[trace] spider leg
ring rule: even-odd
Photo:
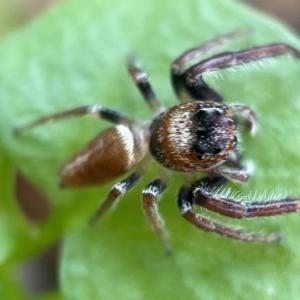
[[[264,203],[262,202],[239,202],[220,196],[213,192],[213,188],[216,184],[221,185],[217,182],[223,180],[223,178],[215,178],[213,179],[206,177],[193,184],[191,191],[193,198],[194,204],[201,206],[225,216],[233,218],[245,218],[254,217],[269,216],[294,212],[300,210],[300,199],[287,197],[279,200],[271,200]]]
[[[202,86],[201,90],[194,94],[192,90],[188,90],[186,84],[186,80],[184,72],[186,63],[197,58],[219,46],[223,45],[227,41],[250,33],[250,29],[241,29],[225,34],[216,37],[207,42],[196,47],[190,49],[186,51],[172,62],[171,67],[171,82],[174,90],[181,102],[186,102],[192,99],[197,100],[213,100],[221,102],[222,98],[212,89],[206,84]]]
[[[202,74],[209,71],[226,68],[244,63],[247,63],[253,61],[260,60],[288,53],[292,54],[295,58],[300,59],[300,51],[293,47],[289,45],[282,43],[273,43],[249,48],[234,52],[226,52],[219,54],[215,55],[196,64],[192,66],[185,71],[185,77],[187,88],[191,90],[195,94],[199,93],[201,96],[203,88],[205,91],[208,87],[203,80]]]
[[[215,232],[215,233],[235,239],[248,242],[271,242],[280,241],[281,237],[277,233],[263,234],[255,234],[244,232],[243,230],[230,227],[217,222],[203,216],[194,212],[193,196],[190,189],[184,186],[180,189],[177,200],[181,215],[189,222],[196,227],[205,231]]]
[[[90,220],[90,224],[94,224],[97,220],[99,218],[105,214],[117,200],[118,200],[119,196],[123,195],[131,188],[136,185],[136,184],[141,177],[146,173],[150,166],[153,161],[153,160],[150,155],[148,155],[139,163],[136,169],[133,173],[123,180],[115,184],[110,191],[107,196],[105,200],[101,203],[99,207],[91,218]]]
[[[258,126],[257,118],[255,112],[249,107],[245,105],[239,104],[230,104],[228,107],[231,112],[235,113],[239,113],[243,115],[246,119],[246,121],[243,125],[248,129],[249,129],[252,135],[253,135],[256,133]]]
[[[136,85],[146,102],[154,114],[158,114],[164,110],[164,108],[158,100],[154,92],[148,79],[148,75],[145,72],[138,68],[134,60],[130,59],[128,62],[127,68],[129,73],[134,81]]]
[[[34,121],[24,125],[18,126],[13,129],[16,134],[21,131],[26,130],[44,123],[51,122],[56,122],[67,118],[76,117],[84,115],[89,115],[109,121],[113,123],[120,124],[130,124],[134,123],[134,120],[125,114],[108,108],[103,107],[99,105],[85,105],[87,106],[82,106],[65,111],[57,113],[44,117],[38,119]]]
[[[108,194],[105,200],[101,203],[99,207],[93,215],[90,220],[90,224],[94,224],[97,220],[105,214],[117,200],[119,196],[124,194],[137,183],[141,176],[138,172],[133,172],[130,176],[123,180],[115,184]]]
[[[144,211],[150,223],[153,230],[158,236],[163,244],[165,251],[167,255],[172,255],[172,250],[169,239],[169,236],[165,228],[164,223],[158,211],[157,202],[158,202],[158,198],[163,191],[167,185],[162,179],[158,178],[148,184],[144,189],[142,193],[142,202]]]

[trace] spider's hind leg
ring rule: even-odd
[[[55,122],[74,117],[80,117],[78,116],[89,115],[101,119],[103,119],[116,124],[131,124],[135,122],[134,120],[125,114],[118,111],[114,110],[104,107],[94,104],[96,105],[87,105],[56,113],[43,117],[31,122],[24,125],[18,126],[13,129],[15,134],[34,127],[44,124],[44,123]]]

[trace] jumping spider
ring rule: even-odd
[[[254,234],[245,232],[214,221],[194,212],[194,206],[197,205],[231,218],[243,218],[274,215],[293,212],[300,209],[300,199],[285,198],[264,203],[259,202],[243,203],[218,196],[214,191],[224,185],[227,180],[246,181],[250,178],[247,170],[243,168],[237,148],[237,126],[244,125],[253,131],[256,126],[256,115],[252,109],[242,104],[225,105],[221,96],[203,81],[203,73],[280,55],[288,52],[300,60],[300,52],[293,47],[283,43],[266,44],[233,52],[224,52],[201,61],[185,69],[185,64],[229,40],[243,34],[243,31],[235,31],[215,38],[201,45],[186,51],[171,64],[171,82],[180,103],[168,109],[164,108],[157,99],[145,73],[137,67],[132,59],[128,64],[128,71],[154,115],[153,121],[136,120],[120,112],[97,105],[88,105],[51,115],[14,129],[18,132],[49,121],[56,121],[71,117],[89,114],[116,124],[102,132],[69,160],[62,168],[60,174],[61,187],[76,187],[106,183],[134,169],[133,173],[123,180],[115,184],[92,218],[92,222],[104,214],[116,201],[118,197],[131,189],[145,173],[155,159],[158,163],[158,177],[154,179],[143,189],[142,196],[143,209],[153,229],[160,239],[167,253],[171,252],[169,238],[157,208],[158,198],[168,185],[173,171],[181,172],[184,182],[179,190],[177,201],[182,217],[195,226],[206,231],[216,232],[221,235],[248,242],[258,241],[271,242],[280,240],[280,236],[276,233],[264,234]],[[208,175],[198,180],[196,172],[205,170]],[[235,113],[242,114],[247,122],[241,123]]]

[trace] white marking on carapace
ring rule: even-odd
[[[115,128],[117,132],[119,138],[124,148],[123,148],[127,155],[127,164],[126,169],[131,167],[134,163],[135,162],[134,143],[134,138],[132,133],[128,127],[123,125],[117,125]]]
[[[191,131],[192,126],[192,122],[190,118],[190,112],[186,112],[182,113],[181,111],[176,111],[170,120],[170,125],[168,128],[168,136],[167,138],[170,145],[173,150],[173,154],[177,159],[186,162],[184,163],[189,163],[189,160],[185,158],[185,155],[183,155],[191,146],[193,141],[193,137]]]

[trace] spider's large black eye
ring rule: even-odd
[[[196,155],[200,160],[204,156],[214,156],[224,151],[229,138],[227,127],[229,121],[225,114],[224,108],[216,107],[210,107],[212,106],[204,107],[202,106],[194,113],[192,118],[194,126],[194,142],[192,146],[193,150],[196,154]]]
[[[209,139],[199,139],[193,143],[193,150],[197,153],[197,157],[200,159],[204,157],[202,156],[214,156],[224,151],[225,149],[225,141],[221,140],[222,141],[212,141],[212,140],[208,138]]]

